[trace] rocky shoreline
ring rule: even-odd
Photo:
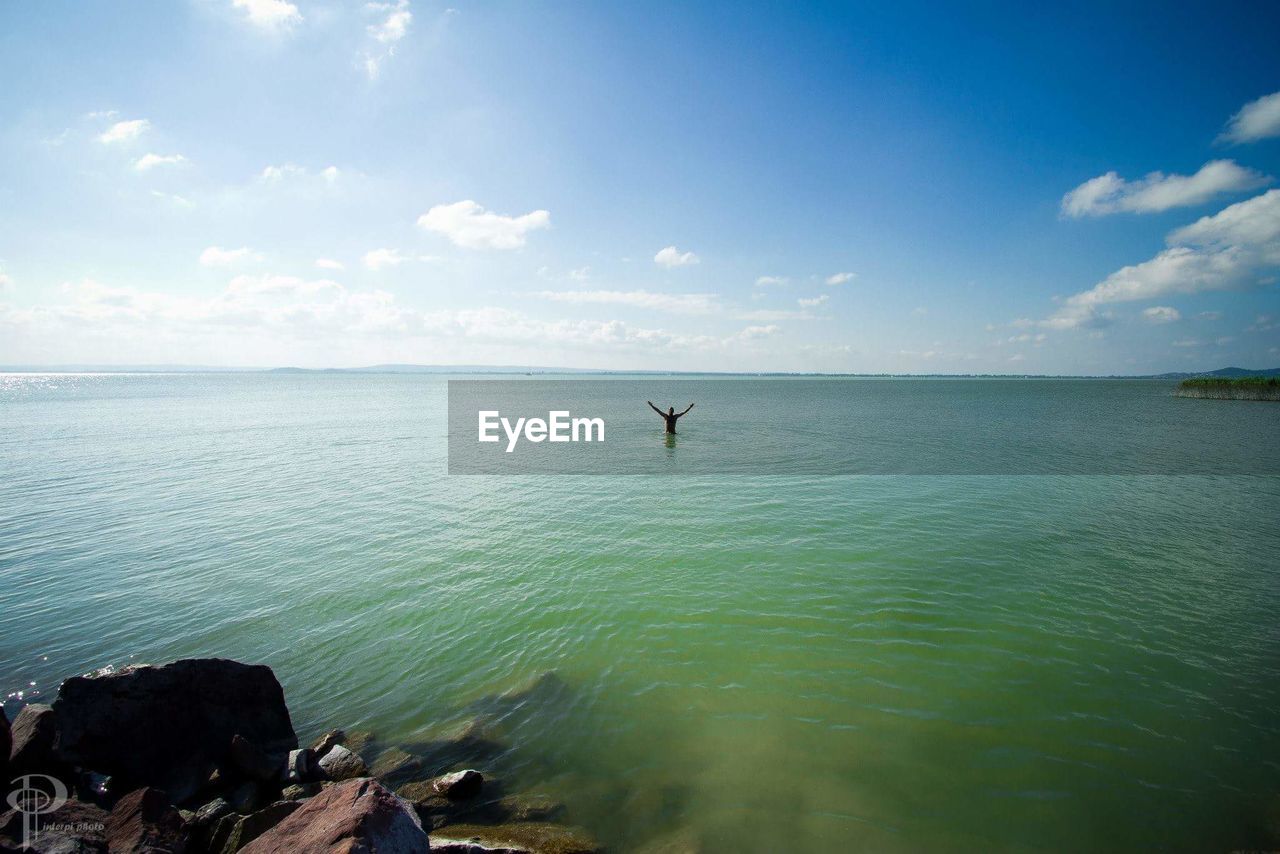
[[[332,730],[301,748],[279,683],[270,668],[223,659],[186,659],[159,666],[137,666],[65,680],[53,704],[24,706],[11,724],[0,711],[0,780],[20,778],[54,798],[67,798],[56,810],[39,815],[40,829],[31,848],[22,848],[25,814],[14,807],[0,815],[0,852],[143,852],[183,854],[318,852],[447,852],[451,854],[596,854],[602,848],[586,831],[562,823],[564,806],[544,798],[505,792],[502,783],[471,764],[501,748],[476,723],[430,751],[378,744],[372,733]]]

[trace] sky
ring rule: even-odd
[[[817,4],[250,0],[92,3],[0,2],[0,365],[359,366],[386,363],[526,365],[606,369],[895,373],[1127,374],[1280,366],[1280,4],[1132,4],[916,3]]]

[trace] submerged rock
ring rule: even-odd
[[[521,822],[493,826],[473,825],[452,825],[430,833],[431,851],[449,854],[599,854],[601,847],[591,836],[581,829],[561,825],[533,822]]]
[[[413,810],[374,779],[357,779],[330,787],[303,804],[282,821],[243,848],[247,854],[294,854],[298,852],[343,852],[394,852],[398,854],[418,854],[429,851],[428,838]]]
[[[393,786],[411,779],[422,772],[423,764],[422,759],[397,747],[392,747],[382,752],[373,763],[370,769],[370,773],[387,784]]]
[[[16,775],[32,773],[48,773],[56,771],[55,747],[58,731],[55,713],[49,705],[32,704],[23,708],[16,717],[10,729],[11,747],[9,755],[9,773]],[[3,782],[7,786],[9,780],[7,776]]]
[[[343,781],[368,776],[368,770],[364,762],[359,756],[340,745],[334,745],[319,762],[319,767],[329,779],[336,781]]]
[[[483,774],[470,768],[440,776],[429,782],[435,792],[451,799],[465,799],[474,797],[479,794],[484,781]]]
[[[187,835],[183,820],[164,792],[153,788],[143,788],[125,795],[113,807],[106,822],[106,835],[109,851],[147,852],[151,854],[179,854],[187,850]],[[62,821],[60,810],[57,821]]]
[[[152,785],[166,790],[175,803],[184,803],[197,792],[213,768],[226,761],[232,737],[239,734],[265,752],[282,754],[298,746],[281,686],[269,667],[221,659],[186,659],[165,665],[128,667],[114,673],[67,679],[54,704],[59,732],[58,755],[63,761],[111,775],[124,786]]]

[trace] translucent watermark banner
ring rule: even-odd
[[[451,475],[785,475],[1280,475],[1280,403],[1174,398],[1175,382],[1148,380],[675,377],[590,375],[571,379],[450,380],[448,384],[448,470]]]

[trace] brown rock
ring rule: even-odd
[[[149,854],[180,854],[187,849],[186,831],[181,817],[164,792],[153,788],[143,788],[127,794],[115,804],[106,822],[106,835],[110,851],[145,852]]]
[[[429,850],[428,838],[413,810],[374,779],[356,779],[330,787],[308,801],[277,825],[242,849],[249,854],[293,854],[301,852],[354,854],[358,852],[394,852],[398,854],[416,854]]]
[[[10,736],[12,744],[9,756],[10,773],[17,775],[32,773],[51,773],[57,770],[54,755],[54,748],[58,732],[55,713],[49,705],[31,704],[21,710],[12,724]],[[6,786],[10,780],[7,776],[3,782]]]
[[[281,754],[298,746],[279,682],[269,667],[219,659],[187,659],[160,666],[129,667],[113,673],[65,680],[54,704],[59,732],[58,755],[63,761],[112,775],[114,782],[126,787],[149,785],[165,789],[175,803],[183,804],[199,790],[213,767],[226,761],[231,738],[238,733],[264,751]]]
[[[493,826],[471,825],[452,825],[430,834],[431,850],[436,853],[457,854],[599,854],[602,850],[599,844],[583,830],[561,825],[533,822],[504,824]]]
[[[45,826],[39,831],[32,848],[20,849],[23,839],[23,815],[16,810],[10,810],[0,815],[0,850],[46,852],[50,854],[105,854],[108,850],[106,838],[107,812],[93,805],[70,799],[56,811],[41,818]]]

